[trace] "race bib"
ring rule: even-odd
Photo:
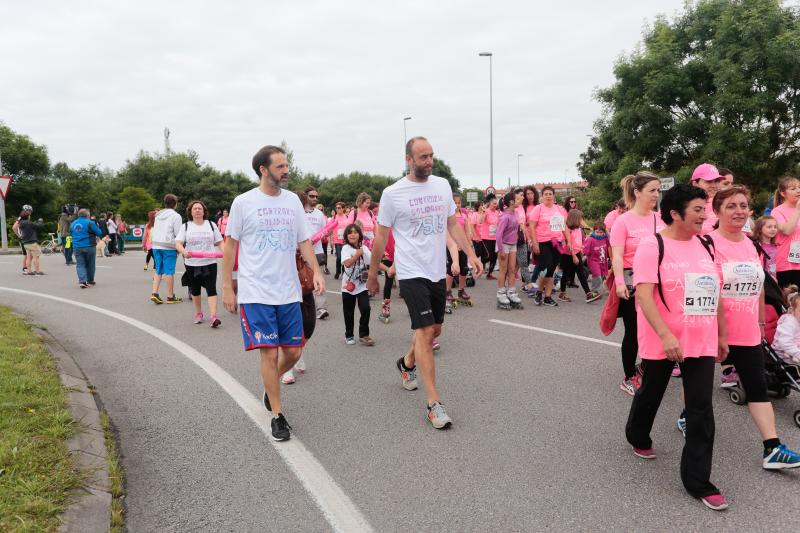
[[[792,241],[790,247],[788,258],[788,263],[800,263],[800,241]]]
[[[565,227],[565,222],[563,217],[559,215],[553,215],[550,219],[549,227],[550,225],[550,231],[555,232],[560,232],[564,231]]]
[[[716,274],[694,273],[686,273],[684,279],[684,316],[715,316],[717,313],[717,308],[720,290],[718,278]]]
[[[722,264],[723,283],[721,294],[722,298],[744,299],[760,295],[764,279],[764,273],[757,263],[751,262],[726,262]]]
[[[493,236],[496,235],[497,226],[495,225],[490,225],[488,229],[488,233]]]
[[[752,233],[752,227],[751,220],[752,219],[748,218],[745,224],[742,228],[743,233]]]
[[[337,232],[337,240],[343,240],[344,236],[344,229],[338,229]]]

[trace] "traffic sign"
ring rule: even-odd
[[[663,177],[659,178],[660,182],[660,192],[666,191],[672,188],[675,184],[675,177]]]
[[[12,180],[11,176],[0,176],[0,196],[4,201],[7,197],[8,191]]]
[[[478,192],[476,191],[467,191],[466,194],[466,199],[467,203],[474,203],[478,201]]]
[[[493,186],[489,186],[484,190],[484,194],[487,195],[492,194],[496,194],[496,190]]]

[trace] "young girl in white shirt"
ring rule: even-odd
[[[775,335],[772,346],[783,361],[789,364],[800,365],[800,294],[796,285],[791,285],[786,288],[787,298],[789,306],[788,312],[779,318]]]
[[[358,306],[360,315],[359,326],[359,342],[366,346],[374,346],[375,342],[369,335],[370,302],[366,284],[367,275],[371,257],[371,250],[364,245],[364,236],[360,223],[351,223],[344,230],[345,243],[341,251],[341,260],[343,269],[342,280],[342,301],[345,326],[345,340],[347,345],[355,345],[354,330],[354,319],[356,303]],[[381,263],[378,268],[387,272],[387,267]]]

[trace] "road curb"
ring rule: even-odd
[[[100,415],[100,411],[85,375],[71,356],[47,331],[34,328],[35,332],[42,338],[46,347],[56,361],[60,379],[66,391],[69,412],[80,425],[83,430],[67,441],[67,446],[75,462],[76,467],[88,473],[82,485],[73,491],[72,501],[62,516],[62,523],[58,530],[62,533],[108,533],[110,524],[112,497],[106,445]]]

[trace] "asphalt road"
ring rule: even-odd
[[[192,324],[191,304],[154,306],[148,299],[151,273],[142,271],[143,254],[131,251],[124,256],[98,260],[97,287],[79,290],[74,269],[64,266],[61,256],[43,258],[44,277],[22,277],[17,256],[0,256],[0,286],[58,297],[127,316],[184,342],[167,343],[139,327],[94,309],[25,293],[0,290],[0,302],[45,325],[82,366],[119,431],[127,484],[127,518],[129,531],[329,531],[342,524],[330,511],[350,512],[324,490],[330,481],[374,531],[686,530],[799,530],[800,472],[777,473],[761,470],[761,441],[744,407],[732,405],[721,390],[715,396],[717,431],[713,479],[730,500],[731,508],[722,514],[709,511],[685,493],[679,479],[678,465],[683,438],[673,425],[680,410],[677,380],[673,380],[652,433],[659,458],[648,462],[634,457],[623,436],[630,398],[617,388],[621,373],[617,333],[603,338],[596,325],[601,303],[585,305],[573,289],[574,303],[539,309],[526,300],[524,310],[502,311],[495,309],[493,283],[481,280],[473,291],[476,307],[460,308],[446,318],[437,364],[440,392],[455,425],[448,431],[435,431],[425,420],[423,391],[402,390],[394,362],[407,348],[411,329],[402,300],[396,298],[389,325],[378,322],[379,300],[373,300],[371,327],[376,347],[345,346],[339,295],[328,294],[330,319],[319,323],[306,351],[308,372],[284,390],[284,408],[295,438],[325,475],[309,474],[313,466],[279,453],[252,416],[266,424],[266,410],[245,412],[261,394],[257,353],[244,353],[236,317],[223,312],[220,330]],[[791,447],[800,449],[800,432],[790,418],[800,406],[800,394],[775,403],[780,437]],[[238,397],[185,354],[197,350],[244,388]],[[328,289],[340,290],[331,275]]]

